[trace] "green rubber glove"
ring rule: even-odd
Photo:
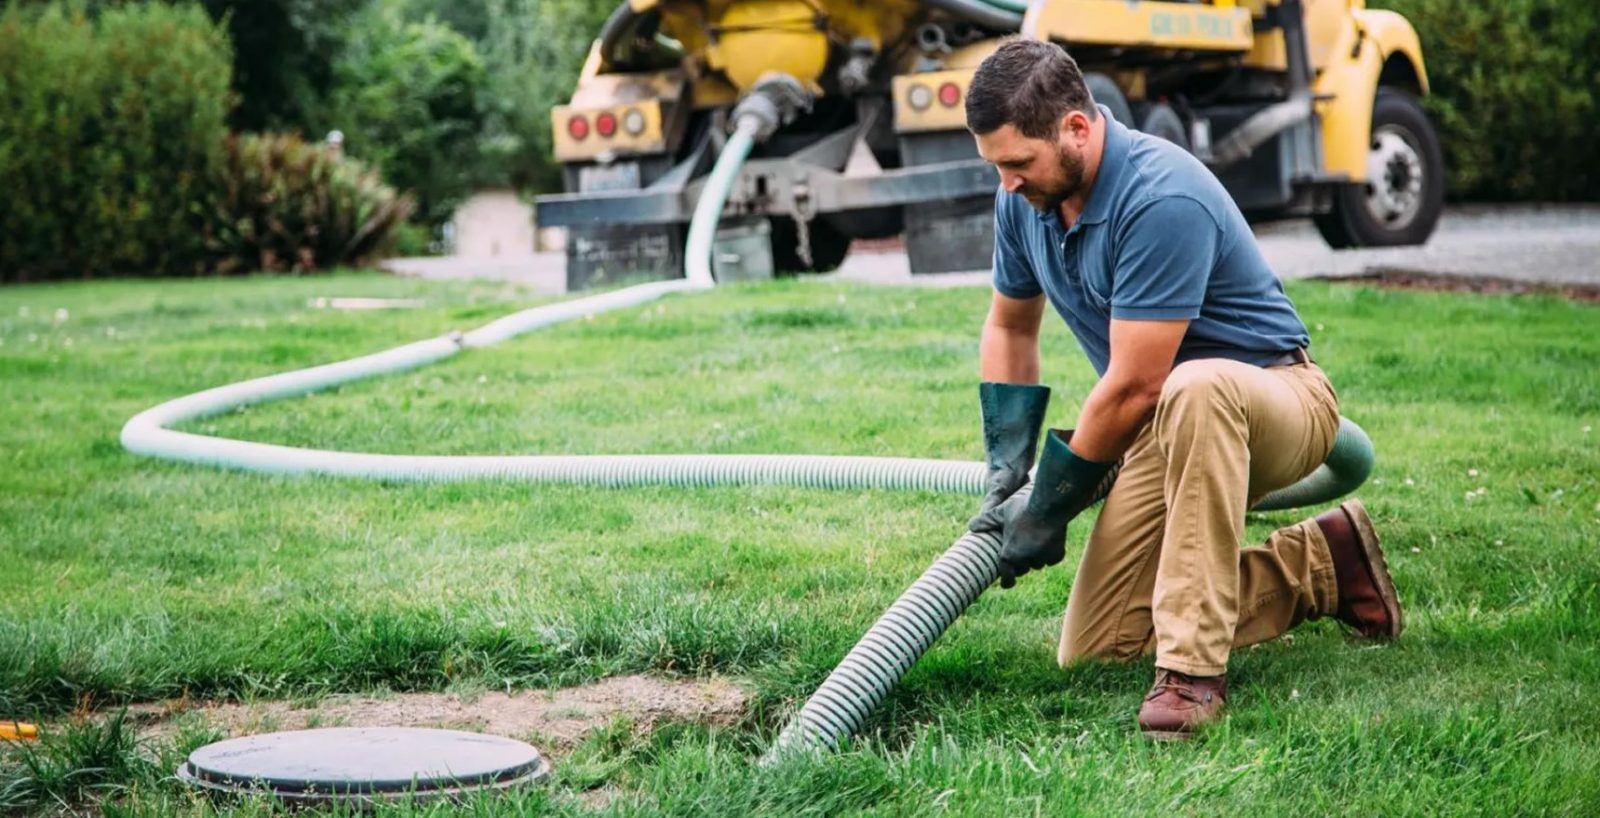
[[[1036,475],[1034,491],[1027,497],[1012,496],[974,522],[973,531],[999,529],[1002,533],[1000,582],[1003,588],[1013,587],[1017,578],[1031,571],[1059,563],[1063,559],[1067,524],[1086,508],[1104,497],[1115,478],[1118,464],[1089,461],[1077,455],[1068,444],[1072,430],[1051,430],[1046,439]]]
[[[1034,461],[1039,434],[1042,428],[1050,394],[1049,388],[1039,385],[984,382],[978,384],[987,469],[984,498],[978,513],[969,523],[970,531],[997,530],[997,528],[979,528],[975,526],[1026,482]]]

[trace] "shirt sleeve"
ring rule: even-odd
[[[1034,270],[1027,257],[1021,234],[1007,201],[1007,195],[1004,190],[997,190],[994,209],[994,235],[993,286],[996,291],[1007,297],[1022,300],[1031,299],[1040,295],[1042,291]]]
[[[1220,245],[1220,228],[1203,205],[1191,198],[1171,196],[1153,200],[1136,209],[1120,233],[1115,265],[1111,302],[1111,318],[1116,319],[1147,320],[1176,320],[1198,318]]]

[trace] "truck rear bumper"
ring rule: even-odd
[[[1000,180],[993,167],[979,158],[858,174],[843,173],[792,159],[751,160],[743,167],[723,215],[816,215],[992,195]],[[536,198],[536,220],[540,227],[659,224],[688,222],[705,180],[699,179],[677,186],[665,180],[644,189],[547,195]]]

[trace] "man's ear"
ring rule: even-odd
[[[1058,125],[1058,131],[1060,138],[1073,144],[1080,145],[1087,141],[1092,131],[1092,123],[1088,115],[1083,112],[1069,109],[1063,116]]]

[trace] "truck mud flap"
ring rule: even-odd
[[[626,282],[680,278],[683,274],[685,227],[679,224],[571,226],[567,239],[567,290],[572,292]]]
[[[953,201],[908,205],[905,210],[905,242],[910,270],[913,275],[991,270],[993,257],[993,195],[957,199]]]

